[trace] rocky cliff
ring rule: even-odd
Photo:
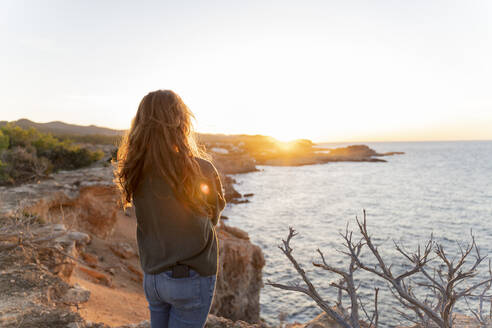
[[[260,291],[263,286],[262,277],[262,269],[265,264],[264,256],[260,248],[249,241],[249,237],[247,233],[239,229],[222,224],[217,230],[219,239],[219,269],[215,295],[212,307],[211,313],[234,320],[241,320],[253,323],[260,322]]]
[[[91,290],[74,284],[80,277],[87,278],[89,282],[86,286],[101,286],[111,293],[118,289],[133,288],[138,291],[140,299],[144,299],[141,287],[141,273],[135,251],[134,231],[114,239],[115,226],[121,225],[121,217],[125,217],[129,225],[135,225],[135,218],[125,216],[119,206],[117,192],[112,183],[111,169],[107,166],[54,174],[52,178],[32,184],[0,189],[0,200],[2,204],[0,211],[0,246],[2,258],[0,262],[0,287],[7,292],[0,302],[0,326],[13,327],[68,327],[92,327],[84,319],[84,311],[78,311],[79,304],[83,303],[83,308],[91,303]],[[220,247],[219,272],[212,312],[236,321],[259,322],[259,295],[262,285],[262,270],[264,259],[260,248],[250,242],[247,233],[235,228],[222,225],[217,229]],[[121,281],[121,277],[126,277],[128,282]]]

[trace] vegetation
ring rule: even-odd
[[[12,124],[6,124],[0,128],[0,185],[13,184],[32,181],[38,178],[59,170],[71,170],[87,166],[102,158],[104,154],[100,151],[91,151],[73,144],[73,140],[67,139],[61,140],[48,133],[41,132],[33,128],[25,129]]]
[[[118,135],[111,135],[93,134],[89,135],[65,134],[55,134],[56,137],[62,141],[68,140],[79,143],[86,143],[102,145],[117,145],[120,143],[122,136]]]

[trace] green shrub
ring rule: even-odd
[[[2,184],[10,184],[28,182],[32,181],[41,176],[43,176],[51,172],[52,166],[51,162],[47,158],[43,157],[37,158],[34,148],[24,147],[18,146],[7,150],[2,153],[1,159],[4,164],[2,167]]]
[[[104,145],[115,145],[119,144],[122,138],[122,135],[100,135],[96,134],[90,135],[82,135],[60,134],[55,136],[62,141],[69,140],[67,141],[82,143],[86,143]]]
[[[3,184],[7,183],[8,179],[9,181],[9,176],[7,172],[8,165],[2,161],[0,159],[0,185]]]
[[[67,170],[76,169],[88,166],[94,162],[102,158],[104,154],[100,151],[93,152],[85,148],[73,147],[68,148],[62,146],[58,146],[41,153],[41,154],[49,159],[53,164],[55,171],[60,169]]]
[[[5,135],[0,129],[0,153],[4,150],[8,149],[9,145],[9,139],[10,139],[8,135]]]
[[[59,170],[69,170],[81,168],[89,165],[101,159],[104,154],[102,151],[93,151],[73,145],[70,139],[61,140],[48,133],[43,133],[33,128],[26,129],[10,124],[0,127],[0,184],[11,184],[31,181],[37,178]]]

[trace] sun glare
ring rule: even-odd
[[[203,183],[200,186],[201,191],[205,194],[209,194],[209,186],[207,184]]]
[[[293,143],[292,141],[287,142],[285,141],[279,141],[277,144],[281,150],[286,151],[288,151],[292,149]]]
[[[289,131],[273,131],[271,132],[273,133],[269,134],[279,141],[283,143],[288,143],[297,138]]]

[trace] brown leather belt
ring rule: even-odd
[[[188,265],[182,264],[177,264],[172,267],[172,277],[175,278],[182,278],[189,277],[190,275],[190,269]]]

